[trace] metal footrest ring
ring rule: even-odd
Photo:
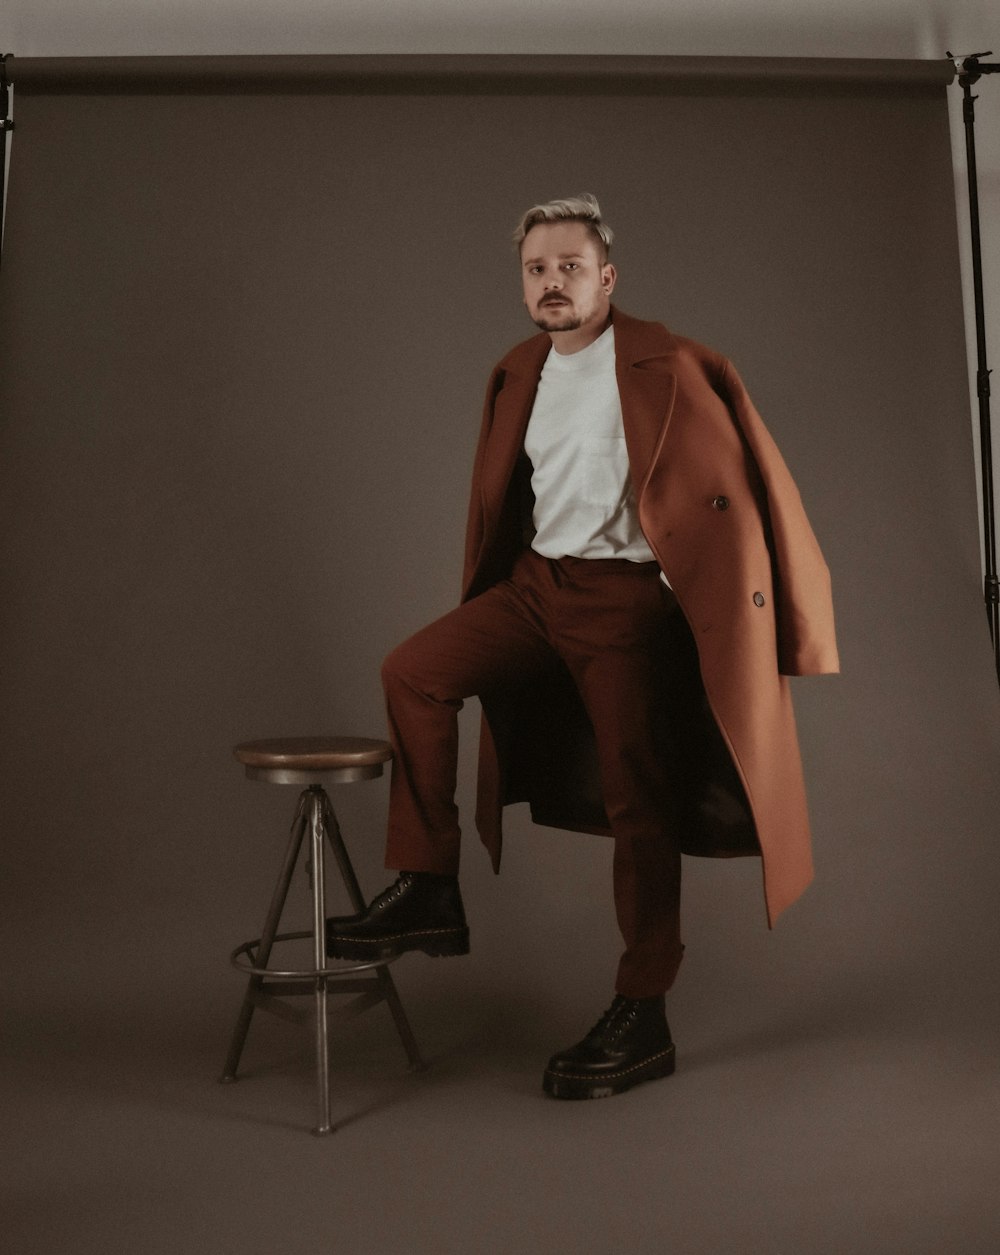
[[[245,942],[235,948],[230,955],[230,962],[233,967],[251,976],[289,980],[313,981],[319,977],[328,977],[335,980],[339,977],[346,977],[359,972],[385,967],[401,956],[394,955],[370,961],[346,963],[336,968],[306,969],[280,969],[256,966],[252,952],[260,944],[261,938],[256,938]],[[273,945],[286,941],[312,939],[313,935],[311,930],[276,934]],[[244,961],[244,956],[251,961]]]

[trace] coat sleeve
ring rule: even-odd
[[[786,675],[837,673],[840,668],[834,626],[830,574],[804,510],[797,487],[775,443],[754,406],[739,375],[729,362],[725,362],[721,379],[722,392],[739,425],[757,465],[765,489],[775,564],[775,588],[779,673]]]

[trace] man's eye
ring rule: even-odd
[[[579,264],[570,262],[564,265],[564,269],[569,270],[576,270]]]

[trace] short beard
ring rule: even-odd
[[[582,318],[575,316],[570,316],[555,326],[552,321],[546,320],[544,310],[532,319],[536,326],[547,332],[561,332],[578,330],[582,325]],[[549,319],[558,319],[558,314],[549,315]]]

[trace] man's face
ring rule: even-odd
[[[520,247],[524,301],[532,320],[547,332],[573,332],[581,329],[598,335],[607,322],[615,279],[615,268],[604,260],[600,245],[586,225],[576,221],[537,224],[529,230]]]

